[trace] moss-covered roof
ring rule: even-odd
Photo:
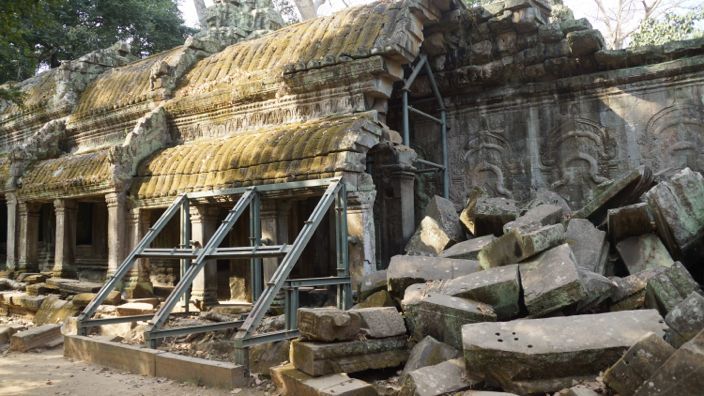
[[[363,172],[366,150],[378,142],[382,127],[364,114],[350,116],[329,118],[316,121],[253,131],[219,139],[201,139],[159,151],[140,165],[132,187],[132,194],[139,199],[145,199],[172,196],[185,192],[329,177],[340,171]]]
[[[52,159],[45,160],[35,164],[29,169],[24,174],[19,192],[23,197],[34,198],[52,198],[64,196],[83,195],[90,195],[104,192],[112,186],[111,168],[108,158],[108,149],[81,154],[71,154]]]

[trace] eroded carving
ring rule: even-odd
[[[503,126],[492,127],[487,118],[482,117],[479,130],[467,142],[463,156],[464,167],[452,171],[462,173],[465,188],[467,192],[473,187],[481,187],[494,196],[512,198],[512,194],[507,184],[510,180],[510,175],[512,171],[511,158],[513,158],[510,144],[505,135]]]
[[[669,106],[656,113],[648,122],[645,134],[639,142],[641,147],[645,146],[650,155],[646,157],[650,167],[657,170],[679,169],[688,167],[696,171],[704,171],[704,105],[687,103]]]

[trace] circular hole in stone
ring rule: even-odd
[[[526,346],[529,348],[533,348],[533,345],[529,344]]]
[[[503,339],[498,339],[498,342],[503,342]]]
[[[516,332],[512,332],[512,335],[516,335]]]
[[[498,332],[495,333],[496,336],[500,336],[500,333]]]
[[[516,337],[515,336],[514,340],[517,341],[520,339]]]
[[[663,320],[659,320],[659,321],[657,322],[661,324],[665,322]]]

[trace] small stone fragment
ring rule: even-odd
[[[515,220],[505,224],[503,228],[504,233],[507,233],[514,229],[519,228],[525,232],[535,230],[550,225],[558,223],[562,221],[563,211],[562,206],[543,204],[530,209],[526,213]]]
[[[299,308],[297,312],[299,332],[304,339],[324,342],[345,341],[355,339],[361,330],[361,320],[359,316],[349,311],[347,312],[334,308]]]
[[[533,231],[525,232],[519,227],[517,227],[487,245],[480,251],[479,256],[480,265],[485,269],[510,264],[515,264],[546,250],[561,244],[565,241],[564,227],[560,224],[556,224],[543,227]]]
[[[704,296],[696,292],[691,292],[688,297],[674,307],[666,316],[665,321],[670,328],[666,336],[666,340],[675,347],[679,347],[683,344],[691,339],[704,329]]]
[[[406,333],[406,327],[402,316],[395,307],[384,307],[380,308],[366,308],[347,311],[352,315],[357,315],[361,320],[361,327],[362,331],[367,337],[374,338],[381,338],[398,336]]]
[[[438,364],[417,369],[408,373],[403,379],[400,396],[433,396],[442,395],[463,390],[478,385],[482,379],[470,377],[465,369],[465,364],[463,359],[452,359]]]
[[[596,228],[589,220],[583,219],[571,219],[569,223],[565,234],[566,240],[570,247],[575,257],[578,267],[585,270],[600,274],[604,273],[605,264],[608,258],[609,244],[606,237],[606,233]]]
[[[387,273],[388,290],[394,297],[400,297],[407,287],[414,283],[423,283],[430,280],[440,280],[451,279],[460,276],[479,271],[481,268],[477,261],[454,259],[418,256],[397,255],[391,258]]]
[[[497,238],[493,234],[489,234],[457,243],[441,253],[440,257],[459,259],[477,260],[479,251],[485,246]]]
[[[646,290],[646,305],[650,308],[656,308],[660,311],[662,315],[666,315],[677,305],[681,302],[691,293],[696,291],[701,292],[699,286],[684,266],[677,261],[673,266],[659,272],[648,280]]]
[[[617,243],[616,248],[621,258],[631,274],[659,267],[670,267],[675,263],[665,246],[657,235],[653,234],[645,234],[639,236],[629,237]]]
[[[402,376],[410,372],[423,367],[434,365],[453,358],[459,357],[461,354],[458,350],[449,345],[439,341],[430,336],[426,336],[411,349],[409,357],[403,369]]]

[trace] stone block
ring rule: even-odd
[[[370,295],[360,303],[356,304],[353,308],[362,308],[385,307],[391,307],[395,306],[394,300],[389,293],[385,290],[381,290]]]
[[[629,237],[637,236],[650,233],[655,231],[655,222],[652,212],[647,204],[643,202],[607,210],[607,223],[609,235],[612,241],[617,242]]]
[[[81,309],[85,308],[96,296],[98,294],[92,293],[79,293],[72,297],[71,301],[75,306]],[[121,301],[121,296],[118,291],[114,291],[109,293],[103,304],[108,305],[118,305]]]
[[[402,376],[410,372],[423,367],[430,366],[461,356],[460,351],[445,343],[441,342],[430,336],[426,336],[411,349],[408,359],[403,369]]]
[[[551,43],[558,42],[564,38],[564,35],[559,25],[554,23],[543,25],[538,27],[538,36],[540,41],[544,43]]]
[[[139,315],[150,314],[155,312],[155,308],[152,304],[143,302],[130,302],[117,306],[117,312],[118,316],[126,316]]]
[[[366,298],[370,295],[377,292],[382,290],[386,290],[387,286],[387,273],[385,269],[380,271],[376,271],[365,275],[360,282],[358,287],[358,291],[359,299],[362,300]]]
[[[480,236],[492,234],[497,236],[503,234],[503,225],[518,218],[519,210],[515,201],[504,198],[491,198],[480,196],[470,198],[465,208],[460,215],[460,221],[469,232],[475,236]]]
[[[588,30],[592,29],[592,25],[587,18],[581,18],[579,19],[567,19],[560,22],[560,27],[563,33],[566,34],[577,31]]]
[[[561,222],[563,215],[563,208],[557,205],[543,204],[529,209],[526,213],[515,220],[507,223],[503,227],[504,233],[507,233],[514,229],[520,229],[525,232],[535,230],[543,227]]]
[[[64,356],[71,359],[84,361],[140,375],[151,376],[155,376],[156,360],[156,355],[163,352],[157,350],[109,341],[110,337],[89,337],[73,335],[68,335],[64,337],[65,342],[64,347]]]
[[[646,193],[645,198],[654,212],[659,234],[671,250],[685,251],[700,240],[704,229],[704,178],[699,172],[693,172],[689,167],[676,173],[669,181],[661,182]]]
[[[647,281],[646,292],[646,306],[650,308],[655,308],[659,310],[662,315],[666,315],[677,305],[681,302],[691,293],[697,291],[701,291],[700,287],[687,270],[681,263],[677,262],[672,266],[658,272]]]
[[[567,226],[565,237],[575,257],[578,268],[604,275],[605,265],[608,258],[609,244],[607,240],[605,232],[597,229],[589,220],[583,219],[571,219]]]
[[[336,308],[299,308],[297,314],[299,331],[302,337],[309,340],[327,342],[354,340],[360,332],[361,321],[359,315],[343,311]]]
[[[483,379],[468,375],[465,369],[465,364],[463,359],[459,358],[445,361],[435,365],[423,367],[410,372],[403,377],[401,390],[399,396],[435,396],[439,395],[450,394],[477,386]]]
[[[442,280],[449,279],[479,271],[481,268],[478,262],[469,260],[415,256],[396,255],[392,257],[387,272],[387,279],[388,289],[391,294],[396,297],[400,297],[408,286],[415,283],[423,283],[430,280]]]
[[[484,303],[492,306],[499,320],[508,320],[516,317],[520,311],[521,286],[518,265],[507,265],[488,269],[449,280],[430,284],[427,289],[435,292],[456,297],[460,297]]]
[[[641,384],[651,376],[669,357],[676,350],[661,338],[653,333],[648,333],[628,350],[615,364],[605,371],[603,378],[605,383],[619,394],[623,396],[631,396]]]
[[[424,211],[424,216],[418,228],[415,233],[410,239],[405,250],[408,254],[433,255],[437,255],[450,246],[465,239],[454,204],[449,200],[438,196],[434,196],[427,205]]]
[[[579,275],[585,291],[585,297],[575,305],[573,311],[577,313],[589,313],[593,311],[602,311],[602,305],[606,305],[607,300],[611,298],[614,292],[618,289],[618,285],[615,281],[596,273],[579,269]],[[566,313],[572,313],[569,308]]]
[[[570,51],[573,56],[580,57],[590,55],[600,50],[605,47],[604,39],[600,31],[595,29],[591,29],[589,30],[584,30],[567,33],[566,38]]]
[[[348,377],[345,373],[334,374],[318,377],[313,377],[295,368],[293,364],[289,363],[284,365],[278,366],[271,369],[271,376],[278,389],[282,396],[296,396],[300,395],[307,396],[376,396],[377,393],[373,386],[361,380]]]
[[[616,248],[620,256],[628,270],[631,274],[660,267],[670,267],[675,263],[667,249],[658,236],[654,234],[645,234],[639,236],[629,237],[617,243]]]
[[[10,304],[24,309],[31,312],[37,312],[41,306],[43,302],[47,297],[43,295],[33,296],[29,295],[25,293],[18,293],[10,296]]]
[[[481,64],[486,63],[492,60],[493,48],[493,44],[491,40],[484,40],[474,43],[470,47],[470,54],[473,64]]]
[[[520,228],[515,228],[487,245],[480,251],[479,256],[480,265],[485,269],[510,264],[516,264],[537,254],[559,245],[563,243],[565,239],[564,228],[561,224],[555,224],[536,229],[536,230],[525,232]]]
[[[675,347],[679,347],[683,344],[691,339],[704,329],[704,296],[696,292],[691,292],[688,297],[674,307],[666,316],[665,320],[670,329],[666,336],[666,340]]]
[[[54,324],[63,323],[68,318],[77,315],[81,310],[68,301],[60,299],[58,296],[53,295],[47,297],[42,303],[39,309],[36,313],[34,319],[35,324],[39,325],[48,324]]]
[[[175,354],[176,353],[162,352],[155,355],[155,377],[162,377],[181,382],[191,383],[202,386],[229,389],[247,386],[249,378],[245,376],[245,372],[244,367],[227,362],[217,361]]]
[[[11,325],[9,326],[0,326],[0,345],[9,343],[13,334],[26,329],[22,326],[16,325]]]
[[[539,319],[524,319],[506,322],[467,324],[462,328],[464,353],[468,372],[485,375],[488,383],[502,388],[506,391],[522,394],[554,392],[573,385],[573,380],[594,380],[600,372],[611,366],[633,345],[651,331],[662,338],[666,326],[656,310],[640,310]]]
[[[38,284],[27,285],[26,290],[27,294],[36,296],[37,295],[50,295],[52,294],[59,295],[61,292],[58,286],[53,286],[46,283],[36,283]]]
[[[496,321],[496,314],[489,305],[462,298],[433,293],[428,293],[418,302],[409,306],[405,313],[412,325],[412,335],[415,340],[420,340],[429,335],[456,348],[462,348],[461,328],[464,324],[491,321]]]
[[[59,345],[55,343],[62,338],[61,330],[61,326],[56,324],[47,324],[41,326],[18,332],[12,335],[10,341],[10,350],[24,352],[36,348]]]
[[[460,396],[518,396],[517,394],[504,392],[486,391],[473,390],[469,390],[460,394]]]
[[[519,266],[521,280],[524,292],[524,301],[530,315],[534,317],[544,316],[574,304],[584,299],[587,295],[579,274],[575,260],[568,244],[563,244],[540,255],[534,259]]]
[[[489,234],[483,236],[467,240],[456,244],[447,249],[440,254],[440,257],[460,259],[478,260],[478,253],[482,248],[496,239],[496,238],[493,234]]]
[[[254,345],[249,347],[249,366],[248,368],[250,373],[267,374],[269,373],[271,368],[289,361],[290,341],[287,340],[276,342]]]
[[[634,396],[644,396],[667,395],[690,396],[701,395],[704,388],[704,330],[692,339],[683,345],[672,354],[658,370],[637,389]]]
[[[398,336],[406,333],[406,329],[404,319],[395,307],[383,307],[379,308],[365,308],[348,311],[351,315],[353,314],[359,317],[361,321],[361,328],[363,333],[370,338],[382,338]]]
[[[322,343],[297,340],[292,341],[290,359],[294,366],[308,375],[319,376],[337,373],[350,373],[374,369],[397,367],[404,363],[408,356],[406,336],[387,338],[349,341],[334,343]]]

